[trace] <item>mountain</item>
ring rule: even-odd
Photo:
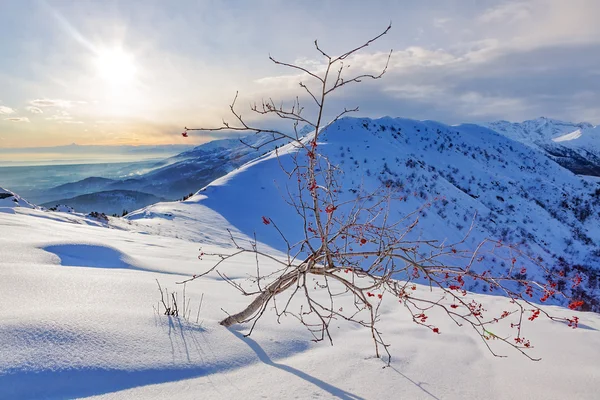
[[[49,197],[54,199],[74,197],[77,196],[105,190],[108,185],[117,181],[117,180],[100,177],[89,177],[79,181],[68,183],[54,187],[45,191],[44,196]]]
[[[139,177],[112,183],[109,187],[113,189],[124,189],[137,190],[172,199],[177,199],[197,190],[251,160],[285,143],[283,140],[271,143],[272,135],[265,133],[259,133],[240,138],[216,140],[196,147],[189,151],[182,153],[167,160],[168,165],[154,170]],[[253,147],[265,144],[259,151]]]
[[[299,235],[297,215],[285,202],[286,184],[292,193],[297,183],[280,169],[292,166],[294,156],[306,157],[290,144],[246,163],[203,188],[186,201],[158,203],[122,217],[99,221],[82,215],[21,207],[0,208],[0,292],[10,301],[0,309],[0,393],[9,399],[102,397],[143,399],[176,396],[183,399],[210,398],[297,398],[394,399],[401,393],[409,399],[520,398],[595,398],[600,374],[596,349],[600,347],[600,319],[598,314],[545,305],[538,309],[560,318],[578,318],[579,329],[545,318],[520,318],[508,312],[518,308],[505,297],[488,295],[484,285],[471,284],[468,298],[484,305],[486,317],[508,313],[505,322],[492,325],[494,332],[511,344],[517,328],[534,346],[522,350],[544,361],[533,364],[500,340],[484,341],[467,323],[459,324],[435,307],[425,311],[438,332],[413,323],[414,316],[388,291],[372,297],[378,311],[383,339],[393,353],[390,367],[374,355],[372,332],[339,317],[332,325],[333,347],[327,341],[317,342],[306,326],[295,318],[277,317],[270,306],[255,327],[248,324],[227,329],[218,323],[227,313],[238,311],[252,300],[234,287],[239,283],[250,285],[257,268],[255,255],[243,252],[230,261],[210,254],[232,252],[231,235],[247,244],[257,234],[259,248],[270,255],[259,263],[262,272],[281,268],[275,261],[286,248],[271,225],[262,224],[263,215],[273,219],[291,240]],[[402,198],[392,203],[391,215],[402,216],[421,208],[415,236],[452,241],[465,237],[475,214],[474,226],[464,245],[471,247],[486,236],[516,243],[551,266],[589,273],[578,294],[592,305],[597,291],[598,253],[600,184],[574,175],[541,152],[477,125],[449,126],[430,121],[385,118],[377,120],[345,118],[328,127],[318,145],[331,162],[346,171],[339,176],[341,201],[384,184],[402,191]],[[414,284],[417,297],[449,307],[455,304],[440,289]],[[355,297],[338,285],[333,288],[336,309],[355,310]],[[188,306],[177,316],[165,315],[161,300]],[[321,305],[331,300],[315,279],[314,300]],[[220,269],[185,285],[176,284],[218,264]],[[1,190],[4,200],[21,199],[12,192]],[[529,279],[541,274],[528,266]],[[207,255],[199,259],[199,246]],[[490,257],[493,266],[502,262]]]
[[[570,266],[569,272],[584,271],[590,276],[578,295],[585,298],[590,307],[598,308],[600,257],[600,183],[587,182],[561,166],[539,151],[479,125],[448,126],[437,122],[384,118],[378,120],[345,118],[328,127],[322,136],[321,150],[331,163],[343,167],[341,200],[352,200],[361,191],[373,190],[382,184],[391,185],[405,191],[404,201],[394,202],[390,212],[395,215],[407,215],[426,206],[420,213],[419,237],[457,242],[468,232],[473,216],[477,216],[466,244],[472,248],[488,237],[520,245],[534,258],[540,257],[549,268],[558,270]],[[250,238],[255,231],[260,241],[278,250],[285,250],[286,245],[276,232],[261,223],[263,215],[274,220],[292,243],[300,237],[301,220],[282,197],[289,190],[294,193],[295,183],[281,170],[280,165],[291,170],[295,148],[289,144],[278,150],[279,158],[272,152],[250,162],[212,183],[184,202],[153,205],[128,215],[127,219],[143,226],[154,226],[160,222],[163,232],[194,240],[202,241],[202,232],[180,226],[179,220],[194,220],[210,213],[222,217]],[[469,289],[486,292],[487,288],[476,283]],[[540,276],[541,272],[532,268],[532,276]]]
[[[61,199],[41,205],[48,208],[59,208],[62,210],[66,206],[73,208],[76,212],[87,213],[94,211],[111,215],[116,214],[120,215],[125,211],[135,210],[164,200],[164,198],[157,197],[151,194],[128,190],[111,190],[82,195],[71,198]]]
[[[595,176],[600,176],[600,127],[585,123],[572,123],[542,117],[533,120],[529,120],[518,123],[513,123],[506,121],[497,121],[484,125],[512,139],[541,150],[558,163],[577,174]]]
[[[15,207],[35,208],[35,205],[32,204],[18,195],[6,189],[0,188],[0,208],[8,209],[17,208]]]
[[[64,197],[70,197],[102,191],[124,190],[135,191],[152,194],[158,197],[174,200],[181,198],[195,191],[249,161],[274,148],[279,145],[286,144],[283,140],[267,144],[258,151],[253,148],[272,140],[272,135],[264,133],[239,138],[215,140],[196,147],[190,150],[164,160],[159,163],[156,168],[149,172],[141,175],[125,179],[109,179],[97,177],[91,177],[79,181],[58,186],[43,192],[44,202],[55,202]]]

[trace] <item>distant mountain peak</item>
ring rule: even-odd
[[[578,130],[586,131],[595,128],[592,124],[585,122],[573,123],[542,116],[537,118],[520,122],[511,122],[503,120],[487,123],[483,125],[504,135],[512,139],[528,144],[540,142],[550,142],[556,139],[572,133]]]
[[[600,176],[600,128],[587,122],[574,123],[550,118],[544,116],[522,122],[496,121],[483,125],[513,140],[517,141],[544,152],[551,158],[576,174]]]

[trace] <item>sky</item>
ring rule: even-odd
[[[308,77],[272,63],[268,56],[323,72],[323,59],[313,46],[315,38],[328,53],[335,55],[355,47],[392,25],[391,32],[348,61],[350,73],[373,73],[384,66],[389,50],[393,49],[388,71],[381,80],[364,82],[333,94],[326,108],[328,117],[345,108],[360,107],[357,116],[379,117],[384,116],[430,119],[448,123],[491,121],[501,119],[517,121],[543,116],[571,121],[600,124],[600,0],[451,0],[401,1],[309,0],[298,2],[279,0],[230,1],[208,0],[121,0],[0,0],[0,148],[54,146],[74,143],[88,145],[201,143],[220,135],[196,134],[186,140],[180,134],[184,126],[218,126],[224,118],[229,119],[228,108],[237,90],[239,111],[254,124],[278,124],[282,121],[265,121],[248,111],[249,104],[267,97],[286,104],[298,94],[304,105],[309,100],[297,84]]]

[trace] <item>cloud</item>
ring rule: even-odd
[[[7,115],[14,114],[16,111],[13,109],[9,107],[4,106],[0,106],[0,114],[3,115]]]
[[[432,23],[434,27],[440,29],[444,29],[452,20],[449,18],[439,17],[433,19],[433,23]]]
[[[58,110],[55,114],[50,116],[46,118],[46,120],[51,121],[65,121],[72,120],[73,118],[69,113],[63,110]]]
[[[85,122],[81,121],[73,120],[73,116],[66,111],[64,110],[57,110],[55,114],[50,116],[45,119],[47,120],[56,122],[60,124],[82,124]]]
[[[10,118],[5,118],[6,121],[17,122],[26,122],[26,123],[30,122],[28,118],[26,117],[12,117]]]
[[[42,114],[43,112],[44,111],[40,108],[32,106],[27,106],[25,109],[33,114]]]
[[[441,49],[431,50],[417,46],[412,46],[402,50],[393,52],[390,58],[390,52],[361,53],[355,54],[344,61],[346,77],[368,74],[378,75],[383,69],[389,57],[389,70],[395,70],[449,65],[465,61],[466,57],[457,56]],[[299,82],[306,82],[315,79],[304,73],[298,73],[264,77],[256,80],[255,83],[281,89],[297,88]],[[301,59],[299,65],[318,75],[323,75],[327,66],[317,60]],[[329,77],[334,77],[332,72]]]
[[[428,85],[402,84],[400,85],[392,85],[384,87],[382,91],[391,93],[394,97],[406,99],[423,100],[429,99],[435,97],[443,96],[446,94],[446,90],[440,85]]]
[[[532,2],[524,1],[515,1],[513,2],[508,2],[491,8],[487,10],[477,18],[478,22],[484,24],[492,22],[512,22],[525,19],[530,17],[532,12],[531,8]]]
[[[306,18],[312,8],[301,2],[280,4],[291,17],[285,20],[269,16],[270,1],[259,0],[241,14],[222,7],[214,7],[222,18],[209,18],[200,25],[187,24],[189,12],[178,19],[160,18],[163,34],[156,36],[152,18],[161,16],[168,5],[154,7],[139,18],[129,32],[138,36],[123,38],[123,47],[135,54],[139,67],[139,86],[131,91],[111,90],[90,70],[88,48],[102,44],[96,41],[105,36],[108,44],[114,33],[99,20],[91,26],[84,17],[100,5],[88,1],[83,9],[56,6],[72,26],[63,26],[68,35],[47,38],[33,27],[21,24],[15,28],[30,31],[44,53],[37,60],[23,58],[9,75],[0,73],[3,101],[18,108],[18,113],[6,117],[26,115],[36,124],[45,125],[38,135],[65,137],[83,121],[95,132],[122,131],[124,126],[151,128],[153,132],[160,132],[162,125],[219,124],[222,116],[229,119],[227,104],[239,88],[239,110],[252,119],[246,105],[264,98],[287,104],[298,94],[310,114],[312,101],[298,83],[310,84],[307,75],[270,63],[267,55],[317,71],[324,72],[323,60],[311,41],[318,38],[324,49],[334,55],[355,47],[385,27],[390,15],[394,15],[394,24],[390,33],[348,60],[347,78],[360,73],[378,73],[384,64],[390,48],[395,48],[387,74],[380,80],[347,85],[328,99],[329,111],[334,114],[344,107],[361,106],[357,116],[402,116],[453,123],[503,119],[516,120],[544,115],[558,119],[600,121],[600,6],[600,0],[514,0],[401,2],[387,1],[380,7],[371,7],[365,2],[326,2],[322,13],[313,18]],[[260,27],[250,27],[241,38],[237,33],[239,21],[261,15]],[[139,6],[132,2],[120,2],[115,11],[116,22]],[[20,65],[36,65],[35,82]],[[335,24],[324,23],[333,10],[339,17]],[[303,30],[313,33],[309,37],[287,33]],[[198,28],[210,40],[196,41]],[[233,61],[238,57],[254,67],[247,68]],[[15,45],[12,54],[21,57],[22,49]],[[52,53],[73,55],[69,58],[51,57]],[[282,33],[264,37],[265,31]],[[8,30],[8,37],[19,33]],[[163,137],[156,133],[150,140]],[[199,7],[205,2],[192,2]]]
[[[401,42],[399,36],[394,38],[395,42],[405,44],[393,53],[387,74],[379,81],[365,80],[357,86],[349,85],[330,98],[329,105],[332,113],[345,107],[361,106],[359,115],[370,116],[386,115],[439,120],[447,123],[470,122],[483,122],[496,119],[523,120],[543,115],[559,119],[600,123],[600,68],[600,26],[595,20],[600,13],[600,0],[524,0],[520,1],[496,1],[493,7],[486,9],[480,7],[471,13],[460,13],[443,18],[431,14],[430,23],[443,29],[429,31],[430,35],[445,35],[444,39],[417,46],[408,41]],[[283,75],[260,78],[257,92],[279,98],[288,99],[291,94],[302,93],[296,85],[307,76]],[[387,52],[364,52],[349,60],[348,76],[358,72],[373,73],[386,63]],[[301,59],[303,65],[320,67],[319,62]]]
[[[600,27],[597,22],[597,17],[600,13],[600,3],[596,0],[518,0],[516,1],[506,1],[501,4],[486,10],[476,18],[475,33],[483,37],[493,37],[502,42],[505,46],[513,48],[528,49],[557,45],[563,43],[579,44],[586,43],[600,43]]]
[[[83,101],[74,101],[58,99],[36,99],[29,102],[30,105],[35,107],[42,108],[48,108],[52,107],[61,108],[69,108],[75,106],[73,105],[77,105],[88,104]]]

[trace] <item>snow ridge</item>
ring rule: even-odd
[[[0,187],[0,212],[4,211],[7,212],[7,210],[19,207],[31,208],[35,208],[36,206],[30,203],[26,200],[22,198],[18,195],[14,193],[9,190]]]

